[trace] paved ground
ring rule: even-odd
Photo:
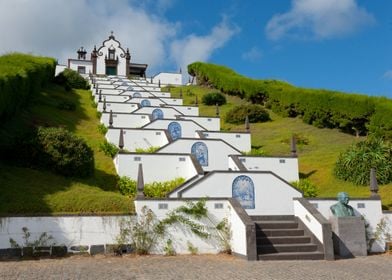
[[[61,259],[48,259],[28,261],[20,261],[0,262],[0,279],[48,279],[152,279],[156,280],[161,279],[244,279],[248,280],[253,279],[351,279],[392,279],[392,255],[380,255],[347,260],[327,261],[289,261],[249,262],[225,255],[214,256],[205,255],[201,256],[177,256],[173,257],[151,256],[140,257],[134,256],[115,257],[101,256],[90,257],[84,256],[77,256]]]

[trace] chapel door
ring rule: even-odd
[[[110,66],[106,66],[106,75],[117,75],[117,68],[115,67]]]

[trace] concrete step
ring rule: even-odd
[[[295,252],[313,252],[317,251],[317,246],[316,244],[306,243],[296,243],[292,244],[282,244],[266,245],[262,245],[257,247],[258,254],[270,253],[274,253]]]
[[[287,252],[285,253],[278,253],[262,254],[258,255],[258,259],[261,260],[323,260],[324,258],[324,254],[320,252],[304,252],[300,253],[296,252]]]
[[[256,238],[263,237],[278,236],[282,237],[295,236],[304,236],[304,230],[300,229],[267,229],[263,230],[256,230]]]
[[[258,221],[295,221],[295,216],[293,215],[269,215],[267,216],[250,216],[250,217],[252,220],[257,222]]]
[[[261,237],[257,238],[257,241],[256,241],[258,245],[264,245],[283,244],[310,243],[312,239],[308,236],[281,236],[275,237],[271,236],[269,237]]]
[[[256,223],[255,221],[256,227],[262,230],[267,229],[294,229],[298,228],[298,223],[294,221],[262,221],[264,222],[257,221]]]

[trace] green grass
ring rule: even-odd
[[[284,118],[269,111],[272,121],[254,124],[250,124],[250,129],[252,136],[252,147],[263,149],[265,155],[290,155],[290,138],[293,133],[297,134],[305,138],[309,141],[309,145],[298,145],[299,167],[301,177],[307,178],[317,186],[319,190],[319,197],[335,197],[338,192],[343,191],[348,192],[351,197],[369,197],[370,193],[368,187],[364,186],[357,186],[351,183],[337,179],[333,174],[334,165],[340,153],[347,149],[350,145],[364,139],[363,137],[356,138],[355,136],[343,133],[336,129],[320,129],[310,125],[305,124],[300,118]],[[198,95],[199,105],[200,115],[215,116],[215,106],[206,106],[201,103],[202,95],[207,93],[216,91],[216,89],[194,86],[182,87],[184,100],[184,104],[194,104],[195,95]],[[222,130],[245,131],[244,125],[232,125],[224,122],[224,117],[226,112],[235,105],[247,102],[235,96],[226,96],[228,104],[220,107],[221,117],[221,126]],[[380,186],[380,194],[382,199],[383,207],[392,209],[392,183],[386,185]],[[173,88],[171,90],[173,97],[179,97],[180,88]]]
[[[63,126],[83,138],[94,151],[95,161],[95,172],[93,177],[85,179],[63,177],[44,170],[37,170],[7,165],[0,161],[0,215],[21,214],[50,214],[54,215],[68,213],[134,213],[134,207],[133,200],[120,194],[116,188],[117,177],[112,160],[99,150],[99,144],[104,141],[104,136],[98,132],[99,121],[96,115],[96,109],[92,105],[91,93],[86,90],[78,90],[71,92],[64,91],[62,87],[52,85],[46,89],[32,102],[29,111],[25,111],[2,126],[0,130],[0,137],[5,137],[23,128],[26,123],[45,126]],[[76,106],[76,111],[58,110],[57,105],[63,101],[73,102]]]

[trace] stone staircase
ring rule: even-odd
[[[256,236],[257,254],[259,260],[319,260],[324,259],[324,254],[320,245],[315,242],[315,238],[297,220],[294,216],[251,216],[256,226]]]

